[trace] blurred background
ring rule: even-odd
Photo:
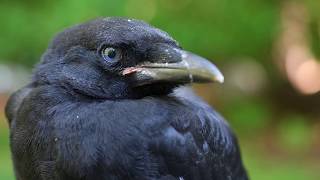
[[[320,180],[320,93],[320,25],[320,1],[310,0],[180,0],[62,0],[49,1],[36,0],[1,0],[0,5],[0,160],[0,180],[14,180],[9,150],[8,133],[8,127],[3,110],[10,93],[26,84],[30,78],[32,67],[36,64],[51,38],[58,32],[69,26],[102,16],[123,16],[141,19],[168,32],[185,48],[213,60],[224,73],[226,81],[223,85],[214,84],[208,85],[195,85],[195,90],[214,107],[223,114],[236,132],[239,138],[245,165],[252,179],[257,180],[278,179],[287,180]]]

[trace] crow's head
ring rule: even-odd
[[[166,33],[141,21],[123,18],[106,18],[94,20],[80,25],[72,27],[58,34],[49,46],[34,74],[34,80],[36,84],[50,84],[68,89],[74,92],[87,96],[98,98],[108,98],[112,99],[123,98],[139,98],[150,95],[162,95],[170,93],[176,86],[194,82],[212,82],[214,81],[223,82],[223,77],[219,70],[212,64],[203,58],[181,49],[177,42]]]

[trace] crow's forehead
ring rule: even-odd
[[[75,26],[67,29],[56,36],[49,47],[51,49],[60,53],[63,53],[69,49],[75,46],[80,46],[84,47],[88,49],[97,49],[102,43],[115,44],[119,44],[123,43],[128,44],[133,44],[137,46],[148,46],[152,43],[157,43],[161,42],[168,43],[178,46],[176,41],[172,38],[165,32],[161,30],[151,26],[145,22],[133,19],[121,18],[104,18],[90,21],[86,23]]]

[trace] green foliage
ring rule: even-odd
[[[320,56],[320,24],[319,26],[320,19],[320,15],[319,11],[320,7],[320,1],[309,0],[305,0],[307,7],[307,9],[310,13],[309,17],[310,19],[309,26],[310,24],[310,32],[309,39],[312,49],[312,51],[319,60]]]
[[[282,160],[272,156],[273,155],[268,155],[258,154],[255,152],[246,148],[243,148],[244,160],[245,165],[248,167],[249,175],[252,180],[310,180],[316,180],[320,178],[319,174],[316,170],[315,166],[307,164],[301,166],[301,163],[293,159],[289,160]]]
[[[49,41],[56,32],[60,31],[64,28],[100,16],[127,16],[142,19],[149,21],[154,25],[167,31],[175,37],[181,44],[184,47],[210,57],[215,57],[218,59],[227,59],[232,56],[239,55],[244,55],[256,57],[262,60],[270,57],[270,51],[273,39],[277,30],[278,12],[279,10],[277,1],[244,0],[223,1],[215,0],[201,0],[203,1],[181,0],[176,1],[168,0],[163,1],[157,0],[93,0],[89,1],[83,0],[65,0],[49,1],[29,0],[27,1],[4,1],[0,7],[0,33],[3,35],[0,44],[0,61],[20,63],[27,65],[31,65],[38,61],[41,54],[45,49]]]
[[[310,24],[310,33],[309,40],[311,43],[311,45],[312,51],[317,58],[320,58],[320,29],[319,25],[316,21],[316,19],[312,19],[311,23]]]
[[[261,102],[253,99],[247,98],[243,98],[236,100],[229,104],[229,102],[224,108],[224,113],[226,117],[234,127],[236,127],[240,134],[252,135],[255,134],[259,132],[263,129],[267,127],[267,123],[268,123],[271,117],[271,113],[269,110],[269,108],[265,102]]]
[[[300,115],[290,115],[281,122],[278,130],[280,135],[280,139],[282,146],[292,151],[297,150],[308,150],[310,146],[312,140],[311,135],[311,127],[308,123],[307,119],[304,117]]]
[[[0,179],[3,180],[14,180],[12,164],[9,147],[9,144],[8,129],[1,126],[0,127],[0,167]],[[0,119],[0,121],[5,121],[2,119]]]

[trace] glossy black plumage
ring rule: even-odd
[[[180,49],[179,45],[167,34],[140,21],[121,18],[108,18],[96,20],[70,28],[58,35],[53,41],[44,55],[41,62],[35,69],[32,82],[11,96],[6,109],[6,113],[10,126],[10,137],[12,154],[17,180],[100,180],[135,179],[139,180],[148,179],[222,180],[229,179],[246,180],[247,176],[242,164],[237,141],[235,137],[222,117],[201,100],[183,87],[176,88],[184,84],[159,82],[137,87],[132,85],[132,79],[118,75],[124,68],[131,67],[147,59],[151,61],[158,58],[169,63],[176,60],[166,58],[165,54],[155,53],[153,46],[160,44],[164,47],[171,47],[175,49]],[[99,55],[100,49],[104,45],[121,48],[123,53],[121,61],[112,64],[104,62]]]

